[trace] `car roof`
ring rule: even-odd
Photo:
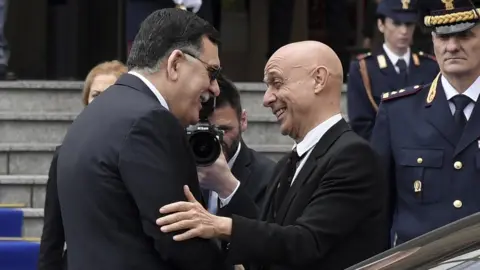
[[[423,266],[430,264],[440,258],[444,259],[455,252],[459,250],[471,247],[480,244],[480,213],[477,213],[449,224],[379,254],[349,268],[347,270],[365,270],[410,269],[418,269]]]

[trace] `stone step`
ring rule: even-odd
[[[47,175],[0,175],[0,204],[21,204],[25,207],[43,208],[45,199],[46,185],[48,179]]]
[[[24,215],[23,233],[23,237],[33,237],[37,238],[41,237],[43,228],[43,224],[44,210],[43,208],[22,208]]]
[[[0,82],[0,112],[18,113],[33,112],[55,112],[73,114],[78,114],[83,108],[81,101],[81,90],[83,86],[83,82],[79,81],[17,81],[7,82]],[[263,107],[263,98],[266,88],[265,84],[261,83],[246,83],[240,82],[235,84],[239,90],[241,95],[242,104],[248,113],[254,115],[271,114],[270,110]],[[343,95],[342,108],[345,113],[345,96]],[[345,84],[342,91],[344,95],[346,90]]]
[[[57,144],[46,144],[30,143],[22,144],[0,143],[0,174],[27,175],[40,175],[47,174]]]
[[[37,143],[31,144],[0,144],[0,175],[43,175],[47,174],[57,144],[45,143],[41,144]],[[290,150],[293,144],[287,144],[285,145],[249,145],[254,149],[266,155],[273,160],[279,160],[284,154]]]
[[[71,113],[53,113],[0,113],[0,134],[2,134],[1,143],[61,143],[71,123],[75,119],[76,115]],[[244,140],[249,144],[289,144],[293,142],[290,138],[280,134],[279,127],[273,115],[249,115],[248,128],[244,135]]]
[[[0,84],[0,112],[65,112],[78,114],[83,107],[81,100],[81,90],[83,86],[83,82],[75,81],[2,81]]]

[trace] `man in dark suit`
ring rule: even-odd
[[[480,20],[477,15],[465,20],[464,14],[477,14],[480,4],[477,0],[474,6],[469,0],[449,1],[425,1],[426,8],[431,11],[425,18],[426,26],[431,27],[435,54],[442,72],[429,84],[415,86],[399,91],[384,94],[372,135],[371,143],[384,160],[389,180],[394,189],[391,204],[393,245],[400,244],[447,224],[480,211],[480,202],[478,195],[480,188],[480,109],[478,102],[480,91]],[[447,23],[446,18],[452,18]]]
[[[232,82],[223,75],[220,75],[217,79],[220,89],[220,93],[216,100],[216,107],[209,119],[210,122],[215,125],[224,132],[222,146],[223,152],[233,175],[240,181],[241,186],[254,201],[258,212],[263,203],[266,189],[272,174],[275,163],[265,156],[248,147],[242,140],[242,134],[247,128],[247,115],[246,111],[242,109],[240,95],[233,82]],[[210,190],[206,190],[204,198],[208,198],[207,204],[209,212],[217,214],[219,200],[216,192]]]
[[[270,107],[278,120],[282,134],[290,136],[296,141],[293,151],[277,163],[273,179],[267,191],[265,206],[260,217],[262,221],[251,219],[254,203],[239,188],[234,194],[229,204],[221,209],[224,216],[214,216],[204,209],[189,192],[188,188],[184,188],[189,202],[179,202],[162,207],[160,211],[169,215],[158,219],[157,223],[165,233],[186,229],[187,231],[175,237],[178,242],[192,237],[219,238],[228,241],[229,259],[232,264],[255,264],[266,269],[336,270],[345,268],[385,250],[389,239],[386,207],[388,188],[379,166],[380,160],[370,145],[351,130],[340,114],[340,104],[343,75],[341,63],[335,53],[327,46],[318,42],[306,41],[287,45],[279,49],[269,60],[265,68],[265,81],[269,85],[264,97],[264,106]],[[203,168],[204,177],[199,181],[228,181],[232,176],[222,156],[209,168]]]
[[[383,93],[402,89],[409,86],[430,82],[439,72],[438,64],[433,56],[420,52],[415,52],[410,47],[415,29],[415,24],[418,19],[418,10],[413,1],[408,2],[400,0],[382,0],[377,6],[378,28],[385,38],[382,48],[374,52],[360,55],[350,65],[347,87],[347,100],[349,123],[354,131],[368,141],[370,138],[379,104]]]
[[[216,78],[220,70],[215,29],[202,19],[190,12],[178,9],[163,9],[154,12],[145,19],[133,44],[127,63],[130,71],[88,105],[76,118],[65,137],[59,152],[57,163],[57,175],[58,193],[68,249],[68,266],[70,270],[85,269],[143,269],[147,270],[172,269],[224,269],[224,257],[216,242],[200,239],[194,239],[180,243],[172,240],[172,235],[162,233],[154,223],[160,215],[158,208],[162,205],[181,200],[184,196],[181,190],[183,185],[188,185],[197,199],[202,200],[194,158],[186,138],[185,127],[198,122],[201,102],[208,100],[211,95],[218,96],[219,90]]]
[[[57,190],[57,163],[59,147],[56,147],[54,155],[50,167],[48,175],[48,180],[46,188],[46,194],[44,212],[44,223],[39,254],[38,269],[41,270],[54,270],[67,269],[67,251],[64,250],[65,244],[65,237]]]

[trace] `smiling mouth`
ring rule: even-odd
[[[281,109],[276,110],[274,113],[277,118],[277,119],[281,117],[284,113],[286,110],[285,108],[281,108]]]

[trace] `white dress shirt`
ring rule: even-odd
[[[224,199],[218,196],[218,193],[211,191],[210,194],[208,204],[208,211],[213,214],[216,214],[218,207],[217,201],[220,199],[220,207],[223,207],[227,205],[239,187],[240,183],[238,183],[236,188],[235,189],[228,197]],[[241,146],[241,144],[239,144],[237,149],[233,157],[228,161],[228,165],[231,170],[240,152]]]
[[[408,69],[410,62],[410,60],[411,52],[409,47],[407,51],[404,55],[400,56],[396,55],[393,51],[389,49],[387,45],[384,42],[383,46],[383,50],[384,49],[387,56],[389,58],[398,74],[400,72],[399,68],[396,64],[399,59],[401,59],[405,60],[407,69]]]
[[[480,76],[475,81],[463,94],[471,98],[473,102],[472,102],[465,107],[464,112],[467,120],[469,120],[480,93]],[[455,96],[459,94],[455,89],[448,81],[444,76],[441,76],[441,82],[447,99],[449,104],[450,109],[453,115],[455,111],[455,106],[451,100]]]
[[[291,183],[293,184],[299,172],[300,172],[306,161],[316,145],[328,130],[341,120],[342,118],[341,114],[336,114],[320,124],[313,129],[308,132],[302,141],[294,145],[293,149],[296,147],[297,152],[300,157],[302,157],[296,170],[293,178]]]
[[[129,71],[128,73],[137,77],[143,81],[153,93],[157,98],[162,106],[169,110],[168,104],[164,98],[152,83],[142,75],[134,71]]]

